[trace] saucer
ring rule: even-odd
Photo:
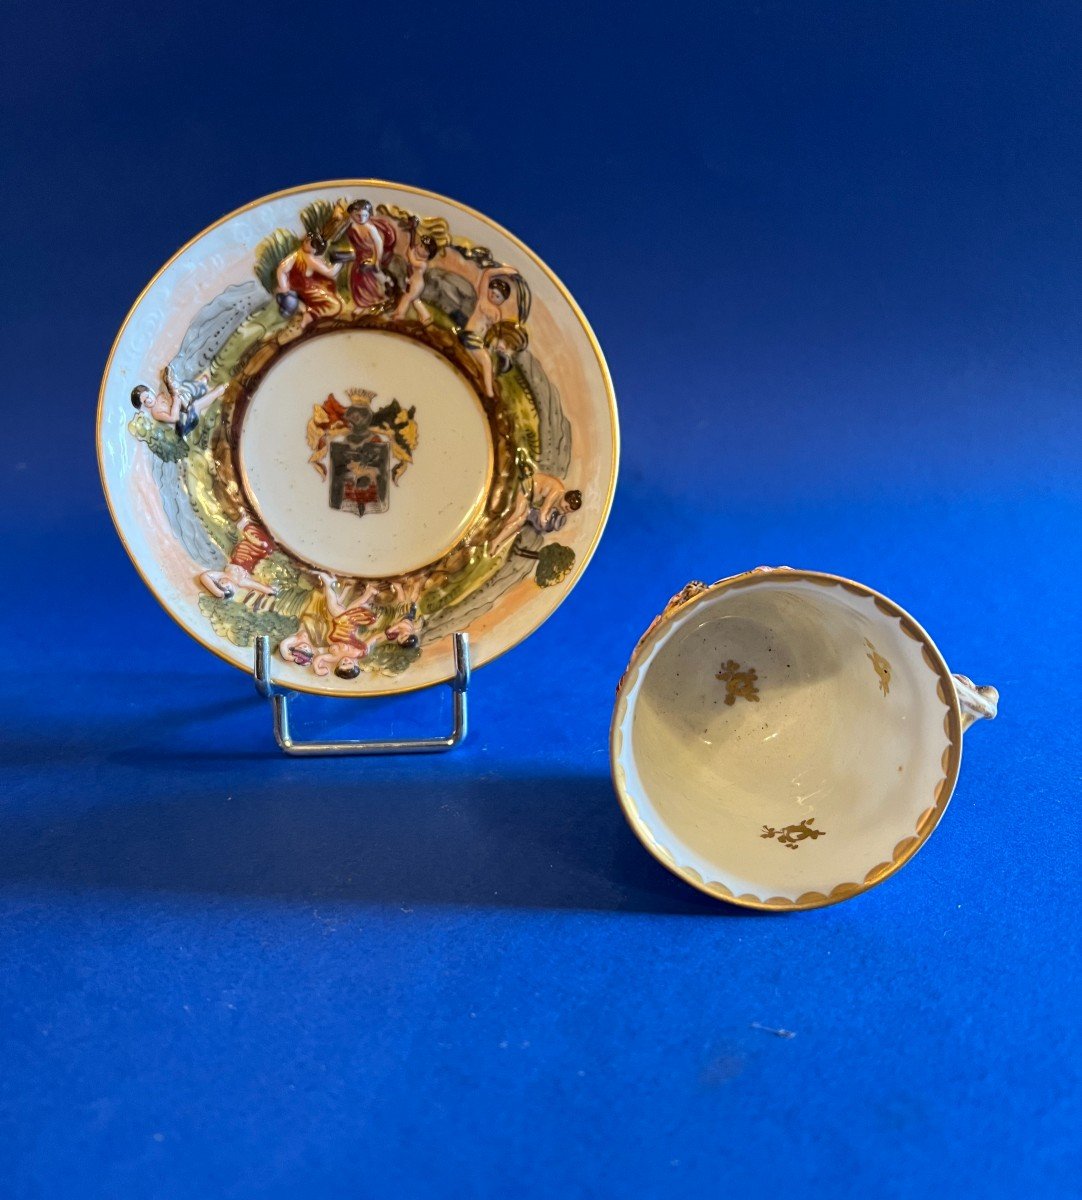
[[[762,568],[706,586],[695,582],[676,595],[637,645],[618,690],[610,737],[612,775],[625,816],[646,848],[683,880],[719,899],[754,908],[780,910],[815,908],[853,897],[892,875],[923,846],[944,813],[959,775],[963,730],[980,717],[994,717],[999,693],[951,673],[928,634],[903,609],[870,588],[838,576],[786,568]]]
[[[451,634],[468,632],[475,666],[489,662],[533,632],[568,595],[595,549],[611,506],[618,464],[618,428],[614,392],[600,347],[579,308],[555,275],[516,238],[480,213],[429,191],[372,180],[346,180],[295,188],[256,201],[219,220],[180,250],[155,276],[131,309],[110,352],[98,404],[98,452],[104,488],[117,531],[145,582],[174,619],[204,646],[248,672],[257,635],[270,637],[278,681],[290,689],[333,694],[388,694],[446,681],[454,675]]]

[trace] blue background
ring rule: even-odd
[[[805,1196],[1071,1196],[1078,1187],[1078,604],[1082,351],[1080,34],[1078,4],[431,5],[122,5],[26,4],[5,9],[3,116],[3,787],[0,822],[0,1191],[11,1197]],[[621,407],[625,460],[608,534],[574,595],[534,638],[475,677],[472,739],[443,760],[291,762],[277,753],[250,682],[187,639],[143,588],[113,532],[97,480],[92,434],[98,381],[113,334],[142,285],[177,246],[227,210],[284,186],[343,175],[389,177],[444,192],[493,215],[549,261],[581,302],[608,354]],[[752,915],[702,898],[649,859],[623,823],[608,783],[606,741],[613,689],[637,635],[674,589],[766,562],[837,571],[886,591],[930,629],[952,666],[1002,689],[1002,716],[971,731],[952,811],[912,864],[881,887],[840,907],[786,917]],[[444,693],[354,707],[302,699],[304,728],[417,731],[446,721]]]

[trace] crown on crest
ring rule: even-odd
[[[357,405],[369,405],[376,396],[375,392],[367,389],[355,388],[346,388],[346,394],[350,401]]]

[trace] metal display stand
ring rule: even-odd
[[[465,739],[468,727],[467,695],[471,673],[468,633],[456,632],[453,636],[455,674],[449,682],[453,699],[453,728],[448,736],[418,739],[402,739],[298,742],[291,736],[288,705],[291,694],[276,687],[271,678],[271,654],[269,637],[261,636],[256,638],[253,677],[258,694],[272,703],[274,737],[278,745],[286,754],[302,757],[345,755],[380,755],[441,753],[453,749]]]

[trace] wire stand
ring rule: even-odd
[[[441,753],[453,749],[465,739],[468,727],[467,695],[471,674],[468,633],[456,632],[453,636],[455,674],[449,682],[453,699],[453,727],[449,736],[417,739],[402,739],[298,742],[291,736],[289,718],[289,701],[291,694],[277,688],[271,680],[271,655],[269,637],[261,636],[256,638],[253,678],[258,695],[271,701],[274,734],[277,744],[286,754],[302,757],[345,755],[380,755]]]

